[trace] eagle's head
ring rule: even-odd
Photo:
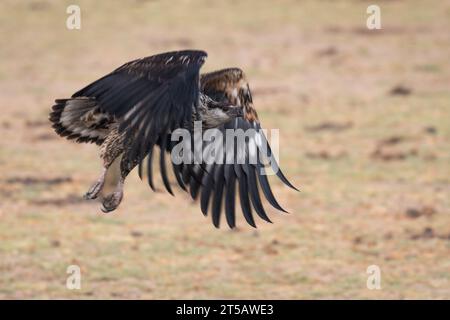
[[[215,103],[209,103],[203,108],[199,108],[201,121],[205,129],[212,128],[216,128],[238,117],[244,117],[244,112],[243,107],[231,105],[228,103]]]

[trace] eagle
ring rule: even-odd
[[[262,131],[257,113],[254,108],[250,88],[243,71],[238,68],[229,68],[207,73],[199,73],[208,54],[203,50],[183,50],[158,54],[128,62],[78,91],[66,99],[56,99],[49,116],[52,126],[59,136],[81,143],[94,143],[99,145],[103,171],[84,196],[87,200],[99,198],[102,204],[101,210],[106,213],[115,210],[122,201],[124,181],[131,170],[138,166],[138,173],[141,179],[145,177],[151,189],[155,190],[153,179],[153,163],[155,148],[159,148],[159,163],[161,179],[167,191],[173,195],[166,162],[166,154],[170,154],[176,145],[172,138],[177,129],[184,129],[193,134],[196,121],[203,130],[214,129],[224,134],[226,130],[256,130],[253,134],[247,136],[239,147],[226,148],[226,141],[222,141],[221,161],[238,148],[242,151],[240,161],[225,161],[172,163],[172,171],[179,186],[195,200],[199,199],[201,210],[206,217],[210,211],[213,225],[218,228],[223,211],[229,228],[236,227],[236,203],[237,193],[244,218],[249,225],[256,227],[253,211],[266,222],[271,222],[262,204],[260,189],[270,205],[279,210],[285,212],[274,196],[269,183],[266,169],[269,163],[277,177],[287,186],[296,190],[281,171]],[[256,161],[250,161],[250,155],[255,148],[259,152]],[[198,152],[204,152],[212,143],[205,143]],[[266,142],[268,147],[262,152],[262,142]]]

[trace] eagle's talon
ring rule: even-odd
[[[108,213],[115,210],[117,208],[107,208],[103,205],[102,204],[101,211],[104,213]]]
[[[83,197],[86,200],[92,200],[97,198],[104,185],[104,179],[103,179],[94,183],[88,191],[88,192],[85,193]]]
[[[119,205],[120,204],[123,197],[123,192],[121,191],[117,191],[104,197],[102,202],[102,206],[101,208],[102,212],[107,213],[112,211],[116,209]]]

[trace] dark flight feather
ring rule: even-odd
[[[265,170],[265,164],[268,160],[275,171],[276,176],[285,184],[292,188],[296,189],[285,177],[278,165],[265,136],[262,131],[252,104],[252,96],[244,75],[240,69],[232,68],[201,75],[201,88],[203,92],[217,99],[225,99],[233,102],[249,110],[250,116],[236,119],[218,128],[224,134],[223,148],[225,152],[225,158],[230,154],[237,156],[237,150],[226,150],[226,138],[225,129],[240,129],[245,130],[254,129],[261,142],[266,144],[266,150],[262,150],[255,142],[257,136],[249,136],[243,148],[246,150],[240,150],[245,156],[244,163],[236,163],[236,157],[233,164],[216,163],[207,166],[207,170],[201,170],[197,173],[201,178],[202,184],[189,183],[189,187],[192,198],[195,199],[200,190],[200,203],[202,212],[206,215],[211,211],[213,223],[218,228],[220,221],[220,212],[224,211],[227,223],[231,228],[235,227],[235,205],[236,191],[239,195],[240,204],[244,218],[250,226],[257,227],[252,212],[254,210],[259,217],[267,222],[271,222],[263,206],[261,197],[260,190],[271,206],[281,211],[286,212],[279,204],[272,192]],[[182,165],[183,181],[194,181],[193,168],[196,166],[202,168],[202,165]],[[257,163],[250,164],[249,153],[250,139],[258,154]],[[203,147],[204,151],[208,146],[207,142]],[[222,202],[224,202],[224,210],[222,210]]]
[[[145,158],[157,141],[165,141],[160,138],[173,128],[178,128],[191,121],[193,107],[197,106],[199,94],[199,71],[207,55],[202,51],[187,50],[161,54],[128,62],[114,71],[75,93],[72,97],[88,97],[95,100],[101,107],[103,111],[122,120],[119,128],[125,135],[125,144],[131,146],[123,157],[131,163],[137,159],[139,163]],[[163,175],[164,186],[169,190],[167,176]]]

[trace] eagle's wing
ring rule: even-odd
[[[125,161],[129,161],[131,167],[137,160],[140,164],[147,154],[151,152],[155,144],[172,131],[177,128],[190,126],[192,113],[197,106],[199,94],[199,71],[207,56],[206,52],[187,50],[160,54],[128,62],[114,71],[75,93],[71,98],[84,97],[92,99],[99,105],[102,111],[117,118],[120,124],[119,131],[124,134],[126,149],[124,156]]]
[[[200,193],[201,210],[206,216],[209,208],[214,226],[219,226],[222,207],[224,201],[226,221],[231,228],[235,226],[235,203],[236,193],[238,193],[243,214],[246,220],[251,226],[256,227],[252,212],[252,207],[261,219],[270,222],[262,204],[259,189],[262,189],[264,196],[272,206],[281,211],[285,211],[278,203],[273,194],[265,170],[265,164],[269,163],[280,180],[291,188],[296,189],[286,178],[280,169],[261,129],[256,112],[253,107],[251,94],[248,83],[242,70],[235,68],[213,72],[201,75],[201,91],[218,101],[227,100],[233,104],[244,107],[244,118],[237,118],[218,128],[223,137],[223,152],[214,164],[189,164],[181,166],[181,179],[177,178],[181,187],[188,185],[191,196],[195,200]],[[229,138],[226,134],[227,129],[240,129],[244,131],[252,128],[244,144],[226,144]],[[205,142],[203,146],[203,152],[212,145]],[[233,161],[227,161],[226,158],[231,156]],[[228,146],[233,146],[233,150]]]
[[[49,119],[53,124],[52,126],[55,130],[57,134],[70,140],[75,140],[80,143],[84,142],[89,143],[94,143],[101,145],[104,141],[110,131],[111,127],[115,122],[115,117],[103,112],[93,98],[82,97],[71,99],[59,99],[55,100],[55,104],[52,108]]]

